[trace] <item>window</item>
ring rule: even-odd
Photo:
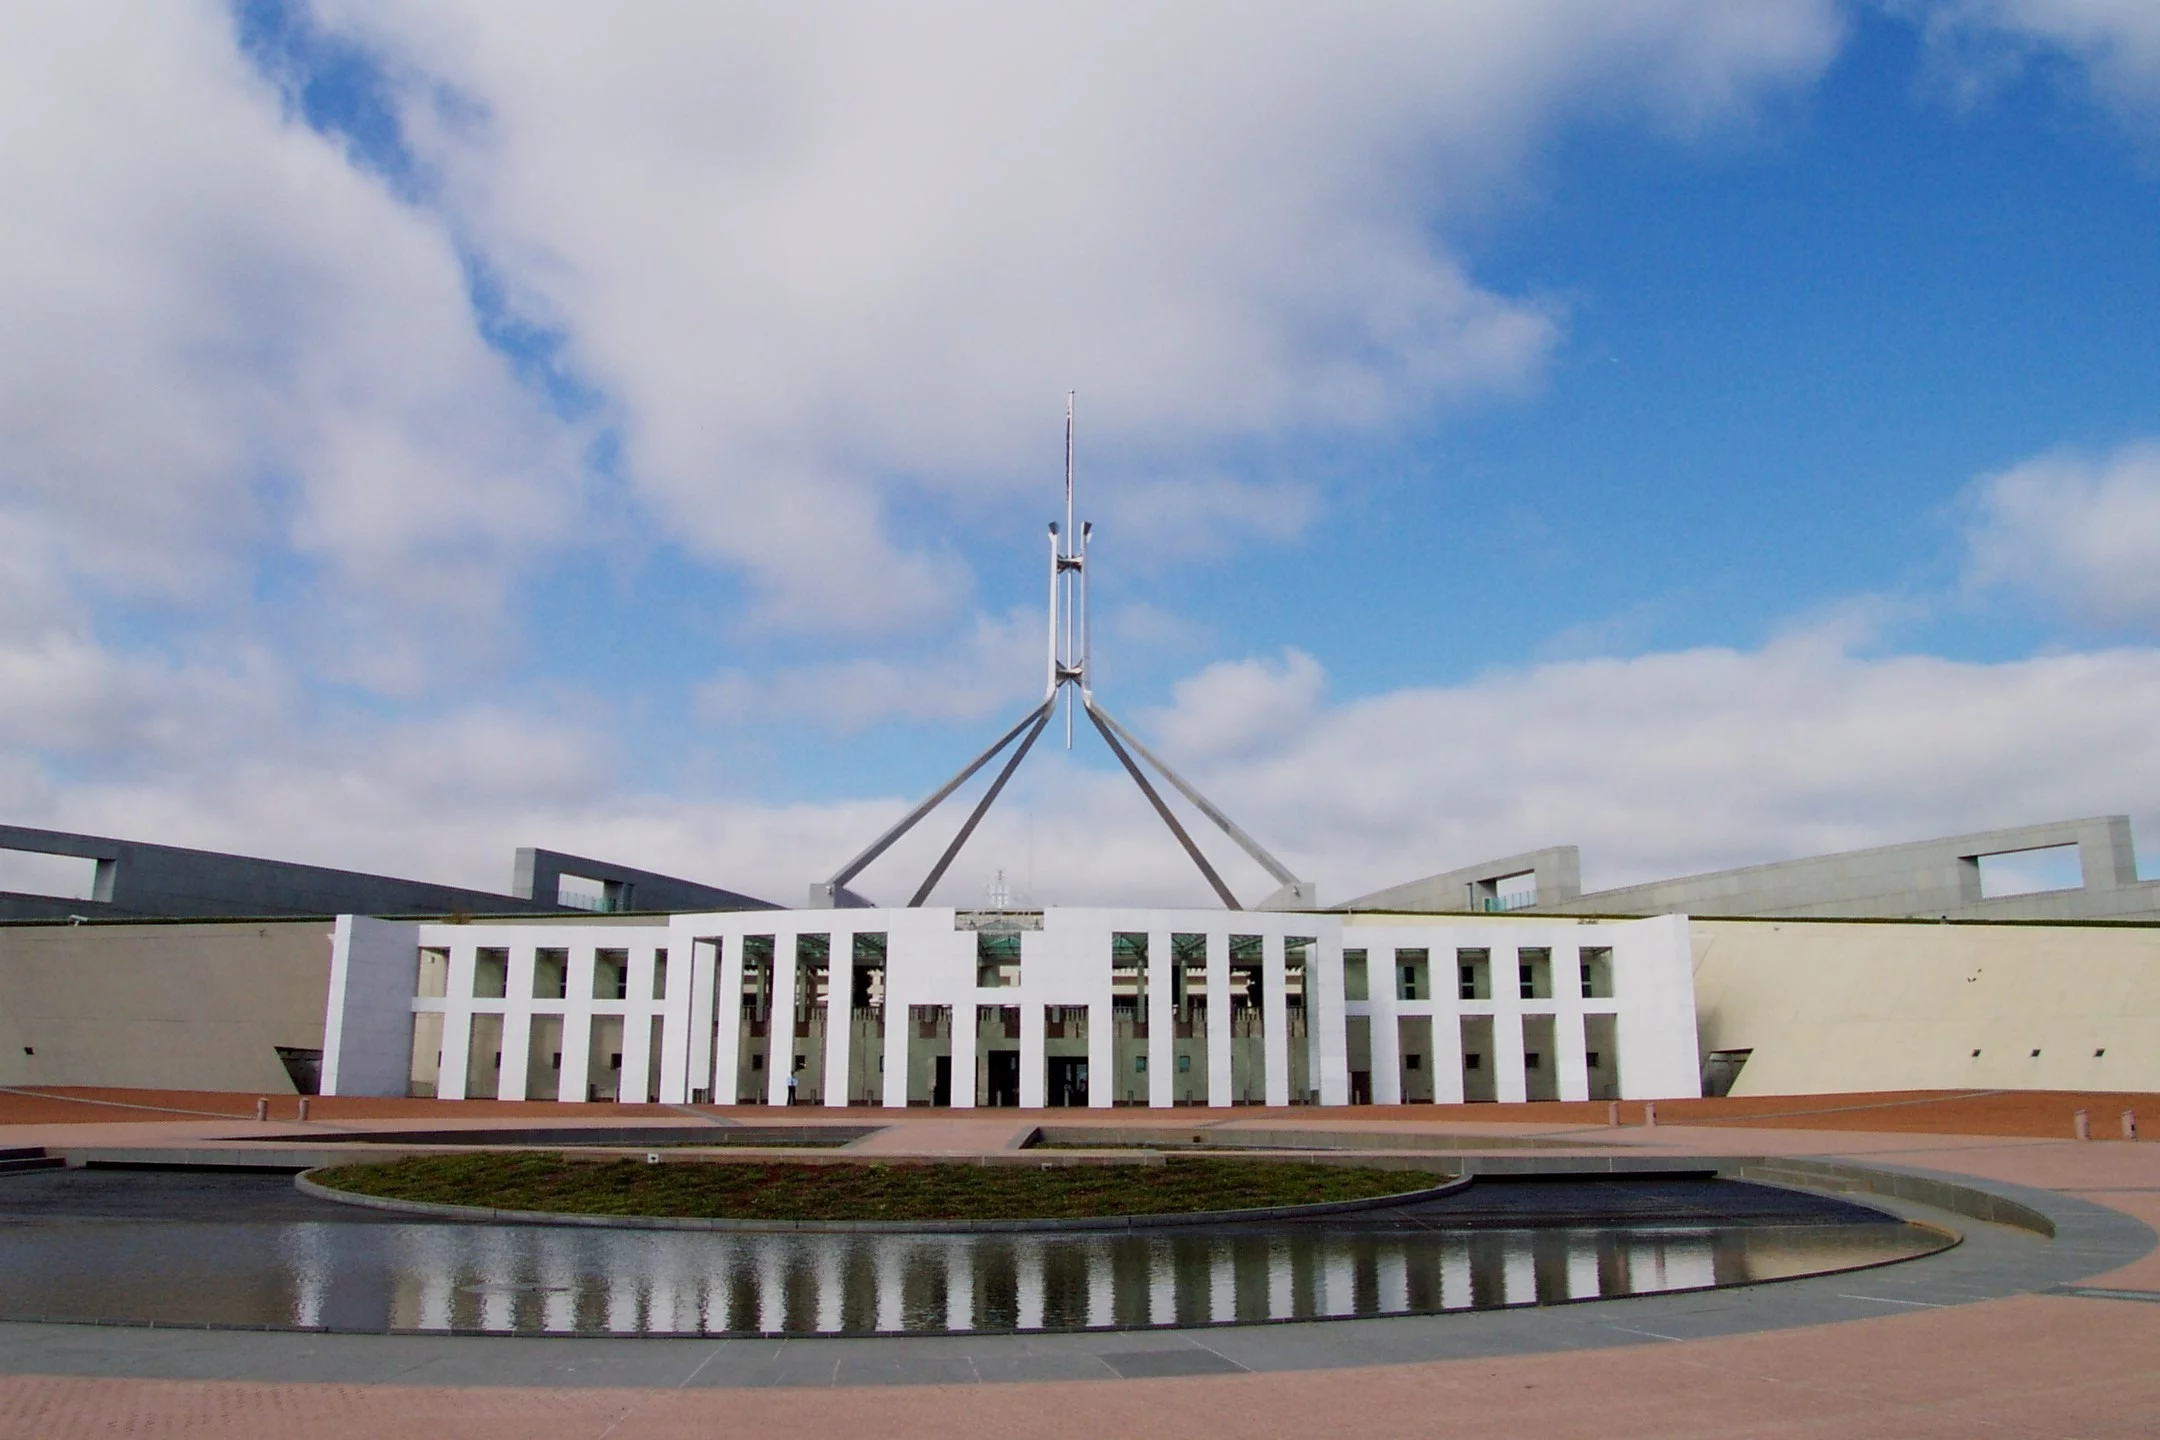
[[[1537,1070],[1541,1068],[1541,1053],[1532,1051],[1525,1054],[1525,1067],[1529,1070]]]
[[[1405,1056],[1405,1068],[1410,1071],[1419,1071],[1422,1067],[1422,1058],[1420,1054],[1413,1053]]]
[[[1143,1054],[1135,1057],[1135,1073],[1146,1073],[1147,1069],[1147,1056]]]
[[[1343,956],[1345,997],[1346,1001],[1365,1001],[1369,999],[1369,991],[1367,969],[1367,953],[1363,950],[1345,950]]]
[[[1482,1056],[1474,1052],[1465,1054],[1464,1059],[1465,1070],[1476,1071],[1481,1068]]]
[[[1180,1055],[1178,1058],[1177,1069],[1179,1073],[1189,1073],[1191,1069],[1191,1055]]]

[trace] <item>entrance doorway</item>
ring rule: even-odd
[[[932,1107],[943,1108],[951,1106],[951,1055],[945,1054],[935,1056],[931,1103]]]
[[[1047,1105],[1054,1107],[1085,1107],[1088,1103],[1088,1062],[1084,1057],[1052,1056],[1047,1059]],[[1017,1069],[1014,1082],[1017,1089]],[[1017,1067],[1017,1052],[1014,1057]]]
[[[992,1107],[1012,1108],[1019,1106],[1020,1072],[1020,1051],[1007,1049],[986,1051],[986,1103]]]

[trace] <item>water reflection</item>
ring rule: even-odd
[[[13,1318],[536,1334],[782,1334],[990,1332],[1195,1325],[1479,1310],[1740,1284],[1843,1269],[1926,1253],[1948,1242],[1938,1231],[1897,1223],[1365,1232],[1304,1227],[1065,1236],[736,1235],[486,1226],[200,1223],[0,1226],[0,1314]]]

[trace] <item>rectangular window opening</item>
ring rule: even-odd
[[[1973,857],[1979,871],[1981,896],[1985,899],[2077,889],[2084,885],[2078,845],[2071,844]]]
[[[94,858],[60,855],[0,848],[0,891],[58,899],[90,901],[97,898],[97,875],[100,862]]]

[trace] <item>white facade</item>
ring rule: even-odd
[[[1689,930],[1685,916],[1609,922],[1205,910],[1061,909],[1010,915],[925,908],[724,912],[613,920],[537,920],[462,924],[340,920],[336,933],[323,1065],[323,1093],[479,1098],[848,1105],[1203,1105],[1672,1097],[1699,1094]]]

